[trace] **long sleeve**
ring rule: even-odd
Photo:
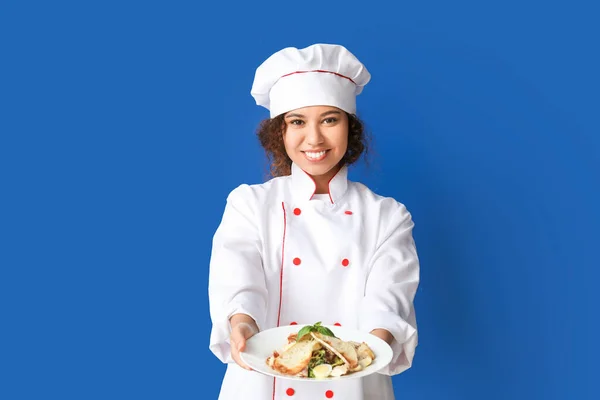
[[[256,221],[255,202],[251,188],[247,185],[241,185],[229,194],[221,222],[216,231],[213,240],[209,271],[209,282],[208,286],[210,313],[212,324],[209,349],[223,362],[232,362],[229,339],[231,331],[229,319],[233,314],[240,313],[247,314],[255,320],[259,328],[264,324],[267,300],[267,293],[261,253],[262,246]]]
[[[381,218],[386,221],[381,234],[377,248],[370,262],[370,268],[365,290],[365,296],[361,303],[359,325],[361,330],[369,332],[377,328],[386,329],[393,335],[394,339],[391,346],[393,350],[393,358],[390,364],[379,372],[385,375],[393,375],[398,374],[411,367],[418,341],[416,318],[413,302],[419,283],[419,262],[412,234],[414,224],[410,214],[402,204],[398,203],[396,210],[389,218]]]

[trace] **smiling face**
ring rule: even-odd
[[[284,145],[287,153],[291,160],[316,180],[328,182],[339,170],[339,164],[346,152],[348,145],[348,118],[345,112],[335,107],[325,106],[312,106],[294,110],[285,114],[285,130],[283,136]]]

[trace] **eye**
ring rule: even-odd
[[[338,121],[338,119],[334,117],[329,117],[331,118],[326,118],[324,121],[324,123],[328,124],[332,124]]]
[[[297,119],[293,120],[292,119],[289,123],[292,125],[300,125],[304,124],[304,121]]]

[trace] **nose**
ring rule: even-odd
[[[322,133],[319,125],[318,124],[316,125],[311,125],[311,126],[308,130],[306,137],[307,144],[311,146],[316,146],[322,144],[324,141],[324,137]]]

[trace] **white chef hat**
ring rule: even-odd
[[[251,92],[257,104],[268,109],[271,117],[299,108],[316,105],[335,106],[351,114],[356,114],[356,96],[362,92],[364,86],[370,81],[371,75],[363,64],[343,46],[327,44],[315,44],[302,49],[291,47],[285,48],[273,54],[257,68]]]

